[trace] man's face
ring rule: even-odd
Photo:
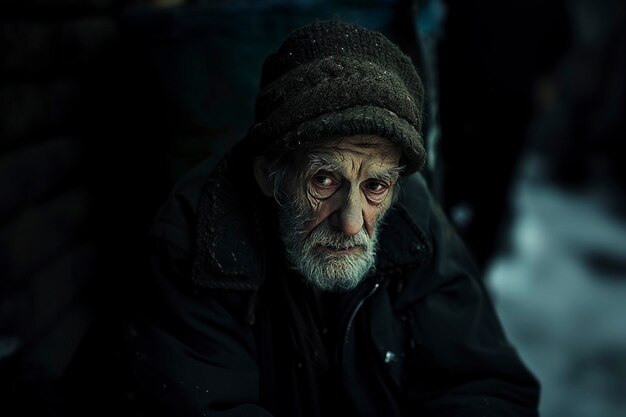
[[[395,184],[401,170],[399,164],[401,152],[388,141],[378,137],[352,136],[327,143],[312,150],[299,162],[298,174],[287,182],[289,203],[281,206],[280,215],[281,238],[285,244],[288,260],[307,280],[322,289],[336,291],[348,290],[357,286],[375,264],[377,226],[392,202]]]

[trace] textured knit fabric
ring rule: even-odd
[[[407,174],[420,169],[424,165],[425,153],[420,132],[422,121],[423,85],[410,59],[400,49],[381,34],[355,25],[336,21],[319,21],[291,33],[279,49],[268,57],[264,63],[259,94],[257,98],[254,124],[248,135],[257,148],[269,154],[278,153],[312,144],[321,139],[359,134],[376,134],[398,144],[402,151]]]

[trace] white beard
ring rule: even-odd
[[[301,204],[293,203],[280,207],[279,215],[280,227],[280,236],[285,246],[287,259],[293,269],[300,273],[309,283],[323,290],[339,292],[350,290],[358,286],[367,275],[375,267],[378,227],[374,228],[374,234],[371,239],[363,227],[355,236],[347,236],[331,228],[327,221],[319,224],[305,239],[301,239],[309,210]],[[347,249],[358,245],[362,249],[355,253],[334,253],[330,251],[320,250],[320,246],[338,249]]]

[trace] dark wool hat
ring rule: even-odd
[[[381,34],[356,25],[337,21],[319,21],[293,31],[276,52],[268,56],[263,66],[259,95],[256,102],[255,121],[247,136],[262,152],[272,154],[293,150],[321,139],[360,134],[376,134],[397,144],[402,150],[406,174],[423,168],[425,152],[420,132],[422,121],[423,85],[410,59],[400,49]]]

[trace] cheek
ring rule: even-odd
[[[311,215],[311,219],[304,224],[305,237],[306,235],[307,237],[309,233],[328,218],[333,211],[331,202],[332,198],[327,200],[319,200],[309,195],[307,197],[307,202],[310,209]]]
[[[366,230],[371,237],[375,229],[378,225],[379,221],[387,210],[388,205],[374,206],[369,205],[364,210],[364,222]]]
[[[377,224],[377,221],[379,217],[379,213],[378,210],[368,210],[366,209],[364,213],[364,223],[366,230],[368,233],[368,235],[372,236],[374,230]]]

